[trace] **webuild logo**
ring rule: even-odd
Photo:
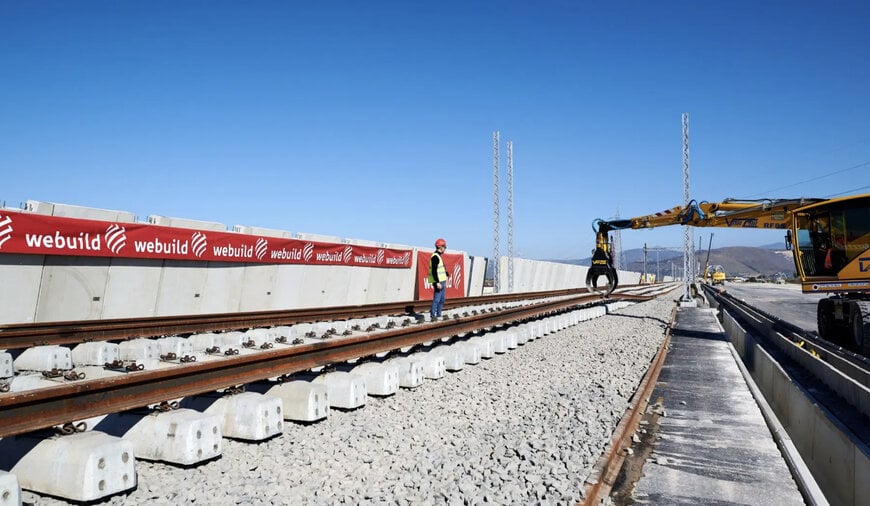
[[[352,257],[353,250],[351,246],[346,246],[344,250],[342,259],[345,264],[349,263]]]
[[[114,254],[119,254],[126,244],[126,229],[118,224],[113,224],[106,228],[106,231],[104,235],[107,248]]]
[[[386,258],[386,263],[389,265],[406,265],[410,263],[410,252],[405,252],[403,255],[395,257]],[[379,256],[382,256],[383,250],[379,251]]]
[[[52,234],[25,234],[25,242],[28,247],[33,248],[39,248],[65,250],[76,250],[101,251],[101,245],[100,236],[96,235],[92,237],[90,233],[80,232],[76,235],[63,235],[60,231],[56,231]]]
[[[4,217],[0,214],[0,250],[2,250],[3,245],[9,240],[11,239],[11,233],[13,232],[12,223],[12,217],[8,216]]]
[[[306,243],[302,250],[303,252],[303,258],[305,262],[310,262],[313,256],[313,252],[314,246],[310,243]]]
[[[191,241],[191,245],[194,255],[199,258],[203,256],[207,248],[207,239],[205,234],[201,232],[197,232],[192,235]]]
[[[258,260],[262,260],[265,256],[267,252],[269,246],[268,241],[261,237],[256,241],[255,248],[255,255]]]
[[[460,286],[462,283],[462,271],[461,267],[459,263],[454,265],[453,274],[450,279],[453,281],[454,286]]]

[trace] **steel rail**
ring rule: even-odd
[[[594,466],[592,471],[587,479],[587,484],[584,490],[584,500],[578,503],[584,506],[603,504],[605,499],[609,496],[618,477],[626,456],[626,451],[632,447],[632,437],[637,430],[639,423],[645,412],[656,385],[667,355],[667,351],[670,344],[671,332],[675,322],[677,307],[672,310],[669,324],[664,338],[648,369],[631,399],[629,405],[611,437],[610,444]]]
[[[312,368],[398,349],[430,341],[587,306],[602,299],[596,294],[585,294],[580,296],[547,301],[456,319],[372,333],[366,335],[336,338],[317,343],[281,346],[270,350],[150,371],[142,371],[111,378],[76,381],[68,384],[22,392],[0,394],[0,438],[111,413],[144,407],[165,401],[304,371]],[[647,300],[652,297],[626,296],[609,300]]]
[[[200,332],[235,330],[329,320],[359,318],[373,316],[406,314],[411,315],[427,312],[431,303],[427,301],[404,301],[398,302],[364,305],[234,313],[230,313],[93,320],[42,322],[0,325],[0,349],[18,349],[41,345],[55,345],[76,344],[87,341],[122,340],[135,338],[190,334]],[[523,300],[581,295],[588,293],[586,288],[578,289],[491,295],[449,299],[444,306],[448,309],[478,304],[501,303]]]

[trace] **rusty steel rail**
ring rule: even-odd
[[[231,313],[94,320],[44,322],[0,325],[0,349],[18,349],[41,345],[67,345],[90,341],[123,340],[135,338],[188,334],[202,332],[236,330],[311,322],[385,315],[414,314],[427,312],[431,303],[427,301],[405,301],[399,302],[365,305],[235,313]],[[542,292],[504,294],[448,299],[445,305],[447,309],[472,305],[587,294],[587,290],[583,288]]]
[[[666,335],[641,382],[631,399],[630,404],[613,433],[608,447],[593,467],[584,490],[584,500],[577,504],[587,506],[603,504],[604,499],[608,497],[615,483],[624,462],[627,449],[632,447],[632,438],[647,407],[665,360],[670,342],[671,331],[675,321],[677,307],[672,312]]]
[[[308,370],[312,368],[398,349],[437,339],[588,306],[602,299],[597,295],[584,294],[580,296],[505,309],[499,311],[357,336],[336,338],[317,343],[283,346],[247,355],[239,355],[164,369],[131,373],[113,378],[76,381],[57,386],[22,392],[0,394],[0,437],[10,436],[92,417],[151,405],[172,399],[209,392],[252,382]],[[647,300],[652,297],[626,296],[609,300]]]

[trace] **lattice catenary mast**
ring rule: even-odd
[[[507,231],[508,235],[508,263],[507,267],[508,285],[507,289],[510,294],[514,291],[514,250],[513,217],[513,149],[512,141],[507,141],[507,174],[508,194],[507,213],[508,227]]]
[[[494,264],[493,277],[493,293],[499,293],[500,284],[499,279],[500,262],[499,247],[499,229],[500,225],[499,208],[499,132],[494,130],[493,135],[493,214],[494,218],[493,231],[493,260]]]
[[[692,301],[691,287],[694,283],[694,249],[693,232],[690,226],[684,225],[684,247],[683,262],[684,288],[683,301]],[[688,208],[690,200],[689,191],[689,122],[687,113],[682,113],[682,136],[683,150],[682,154],[683,164],[683,204],[684,208]]]

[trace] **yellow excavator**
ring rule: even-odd
[[[590,291],[608,295],[618,286],[618,275],[612,264],[612,244],[608,233],[614,230],[651,228],[674,225],[735,228],[780,229],[786,231],[786,248],[792,251],[796,269],[804,293],[830,295],[819,301],[817,311],[818,334],[829,341],[842,341],[860,352],[870,355],[870,193],[831,199],[812,198],[747,200],[729,199],[714,203],[692,201],[687,205],[640,217],[610,220],[597,219],[592,223],[596,236],[596,244],[586,282]],[[605,276],[608,286],[598,288],[599,276]]]

